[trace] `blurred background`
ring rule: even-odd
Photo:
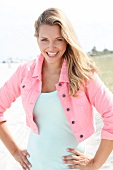
[[[12,61],[16,62],[20,60],[28,60],[34,58],[39,54],[39,50],[37,44],[36,39],[34,36],[34,22],[42,12],[44,10],[49,7],[57,7],[64,11],[65,13],[71,21],[72,25],[73,25],[79,40],[82,47],[85,51],[90,53],[94,50],[101,51],[105,50],[113,51],[113,15],[112,0],[68,0],[64,1],[58,0],[40,0],[42,1],[34,0],[0,0],[0,61]]]
[[[57,7],[64,11],[65,13],[71,21],[72,25],[73,25],[79,40],[82,47],[93,59],[97,65],[100,70],[99,74],[101,78],[108,88],[113,92],[113,4],[113,0],[68,0],[64,1],[58,0],[40,0],[42,1],[34,0],[0,0],[0,86],[2,86],[5,82],[14,72],[17,68],[19,64],[35,58],[40,54],[36,40],[34,36],[34,22],[43,11],[44,10],[49,7]],[[25,113],[23,109],[20,96],[16,101],[16,102],[12,104],[11,108],[6,110],[5,114],[7,118],[7,124],[13,136],[16,141],[22,148],[26,148],[29,133],[29,129],[26,125],[25,118]],[[87,141],[87,154],[93,156],[98,148],[100,141],[100,135],[103,124],[101,116],[100,116],[95,109],[95,125],[96,130],[94,135],[89,139]],[[20,166],[9,153],[0,140],[0,170],[23,170]],[[113,154],[112,152],[109,158],[100,170],[113,170]]]

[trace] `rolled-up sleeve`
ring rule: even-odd
[[[1,89],[0,87],[0,122],[5,121],[6,121],[6,118],[4,117],[4,113],[11,105],[16,99],[16,98],[20,96],[20,90],[21,74],[22,68],[21,64],[18,68],[8,81],[6,82],[5,83]]]
[[[113,140],[113,94],[105,85],[101,80],[97,74],[95,73],[93,77],[89,82],[87,85],[86,92],[91,104],[92,104],[101,115],[103,119],[103,125],[101,133],[101,137],[104,139]]]

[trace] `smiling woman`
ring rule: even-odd
[[[109,156],[113,148],[113,95],[104,84],[99,77],[97,73],[97,68],[94,62],[84,51],[80,46],[74,30],[69,20],[61,10],[56,8],[48,8],[42,12],[35,22],[35,36],[40,50],[40,54],[37,59],[31,60],[18,67],[18,68],[7,82],[3,86],[0,90],[0,138],[14,158],[18,161],[24,170],[29,170],[27,169],[36,170],[38,169],[43,170],[66,170],[70,169],[95,170],[99,169],[105,162]],[[22,102],[26,115],[26,123],[30,130],[27,149],[21,149],[14,140],[10,134],[6,125],[6,120],[4,116],[4,113],[19,96],[21,96]],[[94,125],[94,107],[97,109],[103,119],[104,124],[101,133],[101,141],[97,151],[93,158],[89,158],[85,153],[86,146],[85,145],[85,141],[95,132]]]

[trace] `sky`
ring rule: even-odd
[[[94,46],[96,46],[96,49],[101,51],[106,48],[109,50],[113,50],[113,0],[39,0],[0,0],[0,60],[5,60],[11,57],[12,58],[20,59],[21,58],[25,59],[34,58],[40,53],[37,43],[36,39],[34,36],[34,22],[42,12],[46,9],[50,7],[56,7],[62,10],[67,16],[70,20],[74,28],[79,40],[82,47],[86,52],[91,51]]]

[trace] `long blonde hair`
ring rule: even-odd
[[[93,73],[93,72],[97,72],[98,69],[96,67],[94,62],[91,58],[91,57],[86,54],[81,48],[75,32],[69,20],[66,16],[60,9],[54,8],[49,8],[43,12],[35,22],[35,36],[38,37],[39,31],[40,26],[44,24],[51,25],[59,25],[61,29],[61,33],[67,43],[67,47],[64,55],[66,60],[68,69],[69,85],[69,94],[73,96],[75,95],[75,94],[81,86],[81,84],[83,88],[85,85],[86,80],[89,80]]]

